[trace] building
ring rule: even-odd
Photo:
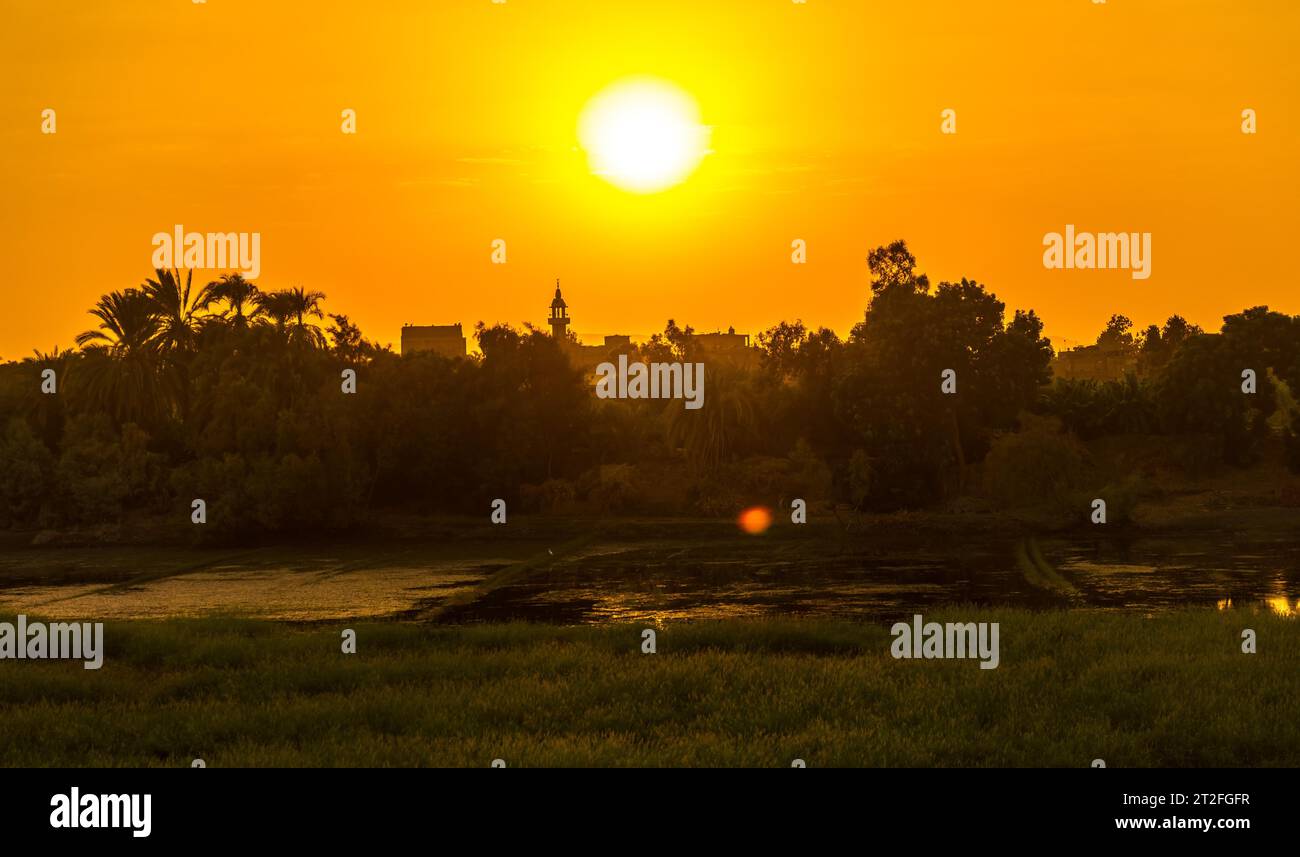
[[[619,354],[631,354],[637,348],[628,334],[604,335],[602,345],[585,345],[572,340],[569,333],[571,320],[558,278],[548,317],[552,335],[558,342],[572,365],[594,379],[597,366],[606,361],[615,362]],[[401,354],[432,352],[450,358],[466,357],[468,353],[467,340],[460,323],[446,325],[403,325],[401,332]],[[757,358],[747,334],[738,334],[732,326],[725,332],[691,334],[691,341],[699,347],[696,359],[701,357],[744,365]]]
[[[1078,380],[1087,379],[1101,381],[1121,380],[1127,373],[1137,371],[1136,355],[1132,349],[1116,344],[1107,343],[1077,347],[1057,353],[1050,366],[1055,378]]]
[[[570,320],[567,311],[567,305],[562,296],[559,282],[557,278],[554,298],[551,304],[549,323],[552,329],[552,334],[554,338],[561,341],[565,340]]]
[[[467,356],[467,342],[460,323],[449,325],[430,325],[426,326],[404,325],[401,331],[401,353],[405,355],[420,352],[433,352],[449,358],[463,357]]]
[[[571,320],[558,281],[548,320],[552,329],[552,333],[572,366],[582,371],[586,382],[593,385],[598,377],[596,369],[601,363],[616,361],[619,354],[630,354],[634,349],[630,335],[605,335],[601,345],[586,345],[569,339],[568,330]]]
[[[720,332],[696,334],[692,337],[694,342],[698,344],[704,353],[710,355],[722,355],[733,354],[749,347],[749,336],[745,334],[736,334],[734,327],[730,327],[727,333]]]
[[[616,360],[619,354],[630,354],[636,349],[628,335],[605,335],[602,344],[592,345],[563,341],[561,346],[573,366],[587,370],[594,374],[596,367],[603,362]]]
[[[629,335],[605,335],[601,345],[588,345],[571,341],[567,335],[572,319],[557,280],[548,320],[554,336],[574,367],[583,370],[589,380],[596,378],[596,368],[605,361],[614,362],[619,354],[631,354],[635,348]],[[738,334],[732,326],[726,333],[718,332],[691,335],[692,342],[698,345],[699,356],[738,365],[749,365],[756,357],[747,334]]]
[[[757,351],[751,348],[748,334],[737,334],[732,326],[725,334],[720,332],[693,334],[691,338],[692,343],[698,347],[698,355],[708,361],[741,367],[751,367],[758,361]]]

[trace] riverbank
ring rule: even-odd
[[[538,515],[512,517],[508,526],[494,526],[486,519],[450,516],[424,517],[395,515],[378,517],[366,525],[351,530],[285,534],[230,543],[194,543],[187,530],[151,521],[88,529],[0,532],[0,551],[46,551],[55,557],[62,549],[186,549],[232,552],[269,548],[290,551],[305,548],[428,543],[455,544],[491,540],[502,544],[563,541],[585,537],[630,541],[679,538],[709,540],[741,536],[735,520],[712,518],[579,518]],[[1224,535],[1259,540],[1300,538],[1300,510],[1288,507],[1253,505],[1218,508],[1202,505],[1142,507],[1139,520],[1103,526],[1082,522],[1065,525],[1036,516],[1031,509],[1009,514],[965,509],[906,511],[879,514],[829,513],[798,526],[777,515],[771,529],[758,538],[782,541],[932,540],[982,541],[1030,536],[1124,538]]]
[[[925,615],[927,620],[1000,623],[999,668],[983,671],[975,660],[895,660],[888,625],[786,620],[671,623],[657,627],[657,654],[643,654],[643,625],[565,627],[519,624],[449,627],[410,623],[305,626],[232,619],[107,623],[104,667],[85,671],[80,662],[0,661],[0,766],[188,766],[199,757],[209,766],[485,766],[500,758],[509,766],[790,766],[796,758],[811,766],[1088,766],[1100,758],[1109,766],[1300,766],[1300,622],[1262,612],[1179,611],[1150,618],[1091,612],[980,610],[971,608]],[[1241,653],[1243,628],[1257,633],[1258,655]],[[356,631],[356,655],[341,652],[344,626]]]
[[[1101,537],[1202,535],[1220,533],[1257,538],[1300,538],[1300,481],[1279,469],[1261,466],[1248,471],[1236,471],[1198,480],[1153,480],[1141,490],[1084,493],[1065,511],[1058,502],[1004,508],[986,497],[967,494],[937,507],[889,512],[864,512],[821,504],[811,504],[804,524],[792,524],[790,509],[773,508],[773,525],[767,536],[797,538],[815,533],[817,538],[905,537],[979,540],[990,537],[1087,535]],[[0,550],[33,547],[211,547],[232,548],[432,540],[454,542],[489,538],[504,542],[535,539],[564,540],[587,536],[625,540],[652,539],[668,533],[685,538],[715,538],[736,533],[736,521],[727,517],[580,516],[510,513],[505,526],[491,523],[486,507],[482,516],[420,515],[394,509],[372,511],[350,528],[211,538],[201,525],[191,524],[187,505],[175,515],[132,514],[113,524],[84,527],[0,531]],[[1107,523],[1093,523],[1093,499],[1108,500]]]

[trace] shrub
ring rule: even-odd
[[[576,492],[573,482],[565,479],[551,479],[539,485],[525,485],[520,488],[521,500],[526,511],[533,511],[553,514],[570,510],[575,502]]]
[[[988,493],[1008,508],[1046,505],[1054,509],[1063,509],[1072,503],[1072,494],[1085,476],[1085,453],[1081,446],[1072,436],[1059,431],[1054,420],[1037,418],[1026,415],[1022,419],[1024,427],[1020,432],[1001,435],[994,440],[984,464],[985,487]]]
[[[8,421],[0,438],[0,526],[29,525],[35,523],[46,497],[53,464],[53,457],[47,448],[35,436],[26,422],[18,417]]]
[[[604,513],[617,513],[627,510],[636,500],[635,479],[635,468],[629,464],[600,465],[594,484],[588,492],[588,499],[597,510]]]

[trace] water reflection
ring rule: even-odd
[[[1262,599],[1256,603],[1277,616],[1293,618],[1300,614],[1300,599],[1292,600],[1284,596],[1273,596]],[[1221,611],[1236,609],[1232,598],[1225,598],[1217,601],[1216,608]]]
[[[782,614],[888,621],[950,604],[1000,605],[1038,609],[1086,609],[1148,613],[1180,607],[1262,610],[1293,619],[1300,611],[1300,541],[1236,544],[1230,539],[1146,539],[1124,542],[1084,539],[1025,539],[958,544],[865,538],[836,540],[745,535],[731,529],[732,537],[597,542],[571,553],[554,553],[543,544],[504,557],[496,544],[460,544],[454,557],[445,545],[357,547],[344,557],[302,549],[270,555],[255,551],[196,566],[192,556],[150,559],[131,574],[95,565],[94,556],[56,574],[21,568],[29,555],[0,555],[0,611],[57,614],[64,617],[129,618],[239,613],[275,619],[425,618],[453,598],[466,604],[437,614],[441,622],[524,620],[570,624],[641,621],[654,622]],[[494,586],[494,574],[510,573]]]
[[[1287,597],[1283,596],[1276,596],[1266,599],[1266,602],[1273,612],[1279,616],[1292,617],[1296,615],[1297,608],[1300,607],[1300,601],[1297,601],[1294,605],[1288,601]]]

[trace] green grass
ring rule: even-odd
[[[976,661],[893,660],[887,626],[788,620],[674,624],[659,628],[658,655],[640,654],[640,626],[564,628],[521,624],[456,627],[409,624],[357,624],[359,654],[340,653],[340,626],[299,627],[241,620],[178,620],[108,624],[105,665],[95,673],[75,662],[0,661],[0,766],[188,765],[199,756],[210,766],[439,765],[485,767],[496,757],[513,767],[563,765],[789,766],[795,757],[815,766],[1086,766],[1099,757],[1109,766],[1300,766],[1300,622],[1253,612],[1180,612],[1154,617],[1073,612],[948,609],[926,619],[1001,622],[1001,667],[982,671]],[[1248,626],[1259,633],[1259,654],[1240,653],[1240,631]]]

